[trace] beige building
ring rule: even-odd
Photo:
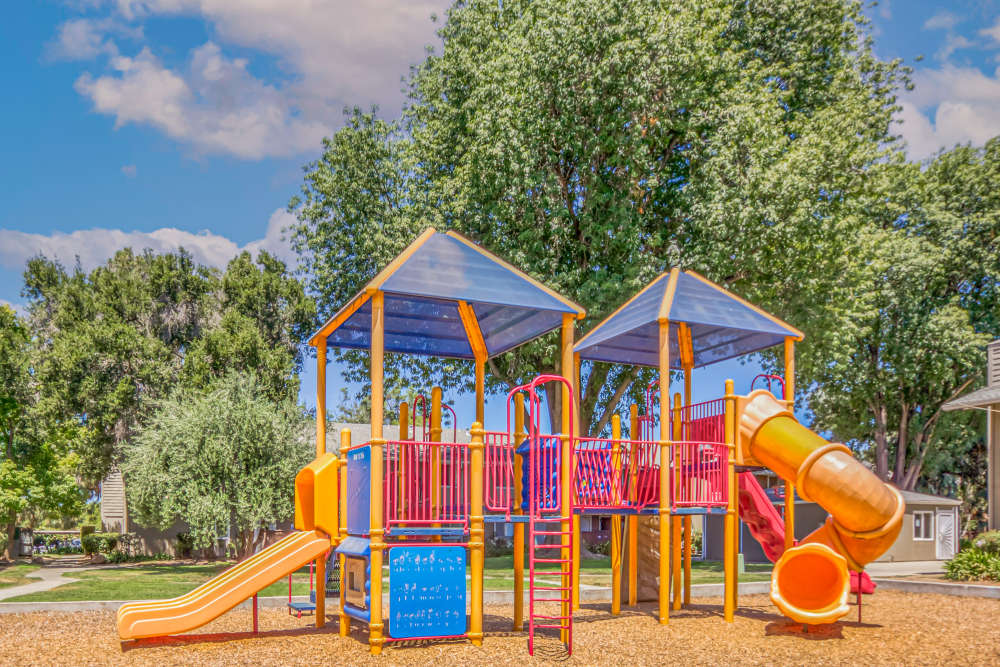
[[[985,410],[987,416],[987,436],[988,526],[990,530],[1000,530],[1000,339],[987,345],[987,382],[985,387],[949,402],[944,405],[944,411],[971,409]]]
[[[949,560],[958,551],[961,528],[959,513],[961,501],[953,499],[910,491],[900,491],[906,504],[901,532],[895,543],[878,561],[883,562]],[[828,513],[817,504],[797,499],[795,505],[796,539],[800,541],[825,522]],[[706,523],[707,527],[704,542],[706,560],[720,560],[723,552],[723,522],[721,516],[708,516]],[[741,522],[741,551],[746,562],[768,562],[763,550]],[[783,501],[775,503],[780,513],[783,505]]]

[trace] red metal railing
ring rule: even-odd
[[[723,443],[725,439],[724,419],[725,411],[725,399],[722,398],[680,407],[680,415],[682,424],[681,439],[687,441],[700,441],[708,443]]]
[[[514,446],[508,433],[493,431],[487,431],[484,436],[485,443],[485,468],[484,472],[485,498],[485,503],[487,510],[509,514],[513,507],[519,500],[513,498],[515,475],[521,472],[514,470]]]
[[[759,374],[752,379],[750,386],[751,393],[757,384],[758,380],[763,380],[762,385],[766,384],[767,390],[780,400],[785,398],[785,382],[784,378],[778,375],[768,374]],[[779,391],[775,392],[773,387],[776,383]]]
[[[684,441],[671,443],[672,468],[671,472],[672,508],[725,506],[728,501],[728,479],[727,472],[728,448],[726,444]]]
[[[431,440],[431,423],[430,410],[427,399],[423,394],[417,394],[414,398],[412,403],[411,418],[412,425],[411,430],[411,439],[426,442]],[[457,416],[452,406],[442,402],[441,406],[442,410],[450,412],[452,418],[453,432],[453,437],[452,442],[457,442]],[[421,433],[419,439],[417,433],[418,402],[421,406],[421,410],[419,413],[421,417]]]
[[[385,446],[384,485],[384,522],[386,534],[391,533],[392,527],[404,524],[409,527],[450,526],[468,530],[470,465],[468,443],[430,443],[410,441],[388,441]]]
[[[622,441],[622,469],[627,472],[625,497],[630,507],[638,509],[658,504],[659,500],[659,445],[656,441],[642,440]]]
[[[575,506],[585,509],[626,508],[628,499],[626,492],[628,470],[622,468],[621,463],[623,459],[620,442],[616,453],[614,440],[594,438],[578,438],[575,443],[574,454],[576,469],[574,477]]]

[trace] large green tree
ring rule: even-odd
[[[0,520],[5,538],[7,559],[12,559],[16,556],[15,529],[18,525],[31,525],[49,516],[60,518],[77,515],[82,509],[83,495],[74,475],[78,460],[70,451],[71,442],[83,430],[76,424],[59,424],[48,419],[39,405],[38,383],[33,372],[33,350],[30,332],[25,323],[6,305],[0,305],[0,440]]]
[[[916,488],[928,463],[935,478],[949,472],[957,477],[974,478],[961,463],[962,453],[974,449],[982,419],[979,415],[944,413],[942,405],[983,380],[985,343],[1000,334],[1000,199],[995,186],[1000,178],[1000,139],[993,139],[980,149],[964,145],[940,154],[923,166],[915,164],[887,165],[877,171],[879,197],[866,200],[860,209],[874,224],[858,237],[858,252],[863,260],[854,264],[850,276],[841,276],[851,292],[841,322],[817,335],[828,343],[825,356],[802,369],[808,378],[819,386],[809,401],[820,426],[831,429],[839,438],[853,441],[872,458],[876,473],[904,489]],[[942,491],[943,485],[935,482],[927,487]]]
[[[37,376],[44,403],[55,419],[77,418],[86,427],[74,446],[80,457],[82,478],[93,489],[121,457],[122,448],[152,411],[154,401],[166,398],[177,384],[203,388],[230,369],[254,371],[275,399],[297,395],[301,353],[297,343],[314,322],[313,305],[296,279],[289,275],[284,264],[262,251],[255,262],[246,252],[233,259],[224,273],[199,265],[184,251],[160,254],[124,249],[88,274],[78,266],[69,272],[58,263],[39,257],[29,261],[25,275],[25,293],[29,300],[30,323],[40,349]]]
[[[213,383],[207,392],[180,388],[166,400],[158,402],[156,412],[126,449],[122,469],[128,480],[127,495],[131,514],[139,523],[165,529],[179,519],[188,523],[195,548],[208,548],[231,527],[239,558],[254,552],[254,538],[272,522],[289,520],[293,512],[294,475],[311,459],[313,448],[307,436],[308,420],[292,399],[275,402],[257,377],[232,371]]]
[[[883,63],[874,56],[860,4],[851,0],[671,3],[648,0],[473,0],[454,4],[439,32],[444,48],[412,69],[409,108],[397,123],[355,111],[346,127],[325,143],[323,158],[308,167],[302,197],[292,203],[301,221],[294,234],[314,293],[329,299],[320,308],[329,315],[425,225],[458,229],[589,309],[584,331],[663,270],[677,265],[698,270],[801,326],[806,314],[819,327],[839,316],[836,294],[861,217],[846,214],[852,196],[867,189],[866,171],[886,156],[896,89],[904,73],[897,62]],[[638,383],[636,371],[597,364],[586,367],[581,412],[586,431],[601,432],[622,397]],[[492,390],[544,371],[559,371],[557,341],[551,337],[491,360]],[[468,373],[438,372],[434,379],[464,388]],[[420,367],[434,376],[434,363]]]

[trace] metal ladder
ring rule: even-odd
[[[534,637],[536,629],[558,629],[568,654],[572,654],[572,608],[571,604],[572,578],[572,550],[573,531],[545,530],[546,525],[566,520],[561,516],[533,514],[529,521],[529,626],[528,651],[531,656],[534,650]],[[556,602],[560,603],[559,615],[543,614],[536,611],[536,603],[550,604]],[[541,585],[536,581],[536,577],[549,578],[558,577],[558,585],[554,586],[547,584]],[[536,538],[544,539],[557,536],[557,542],[537,544]],[[563,558],[563,548],[568,550],[569,557]],[[564,537],[568,546],[562,544]]]

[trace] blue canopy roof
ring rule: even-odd
[[[574,348],[582,359],[658,367],[659,321],[670,320],[669,344],[671,368],[683,368],[683,361],[680,343],[690,336],[691,366],[698,367],[761,350],[783,342],[786,337],[804,338],[800,331],[692,271],[675,269],[661,275],[582,338]]]
[[[585,310],[452,230],[441,234],[430,227],[318,331],[309,342],[316,345],[325,337],[328,346],[368,350],[371,340],[371,295],[379,291],[384,293],[385,351],[456,358],[475,358],[475,349],[482,343],[488,357],[500,354],[559,327],[565,313],[582,319]]]

